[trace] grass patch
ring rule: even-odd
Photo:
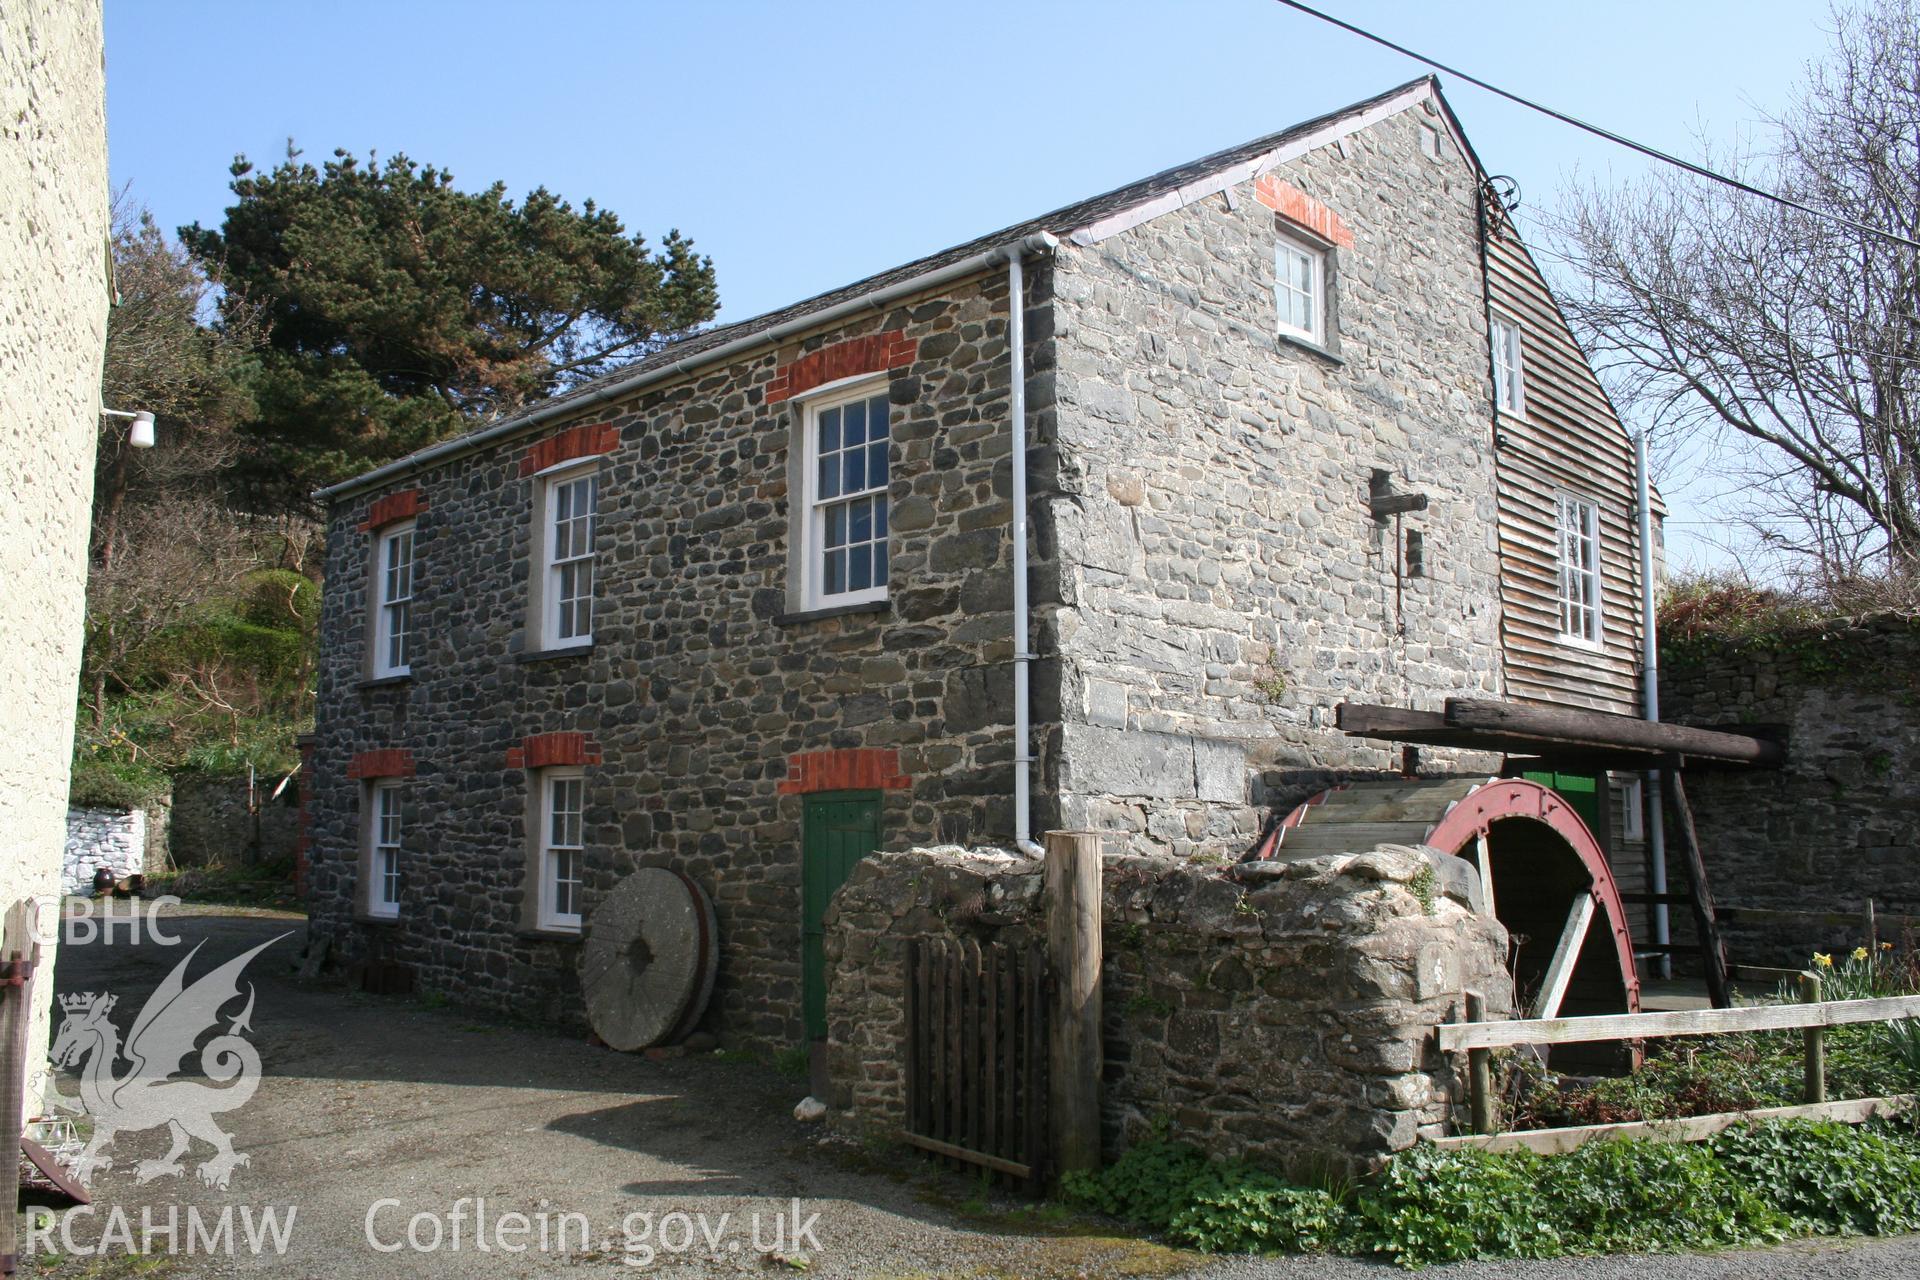
[[[1062,1187],[1069,1200],[1160,1235],[1168,1244],[1213,1253],[1335,1253],[1382,1258],[1406,1267],[1485,1258],[1537,1258],[1618,1252],[1669,1252],[1772,1244],[1790,1238],[1823,1235],[1884,1235],[1920,1230],[1920,1134],[1910,1121],[1850,1125],[1800,1121],[1737,1127],[1697,1145],[1625,1140],[1592,1143],[1562,1156],[1417,1147],[1394,1157],[1377,1175],[1353,1185],[1299,1186],[1244,1164],[1213,1161],[1159,1138],[1139,1144],[1098,1175],[1069,1175]]]
[[[168,1255],[114,1254],[103,1256],[75,1256],[49,1253],[30,1255],[21,1259],[21,1275],[31,1275],[45,1280],[163,1280],[178,1273],[181,1265],[178,1259]],[[23,1218],[21,1228],[23,1240],[27,1223]]]

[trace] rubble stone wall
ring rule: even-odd
[[[143,810],[69,809],[67,817],[67,833],[60,889],[65,894],[90,895],[97,868],[107,867],[117,880],[145,871],[148,817]]]
[[[1490,1018],[1511,1015],[1505,930],[1469,905],[1475,892],[1471,866],[1429,850],[1392,847],[1376,851],[1222,869],[1161,856],[1110,857],[1104,869],[1102,998],[1105,1023],[1104,1142],[1111,1155],[1158,1125],[1221,1156],[1243,1156],[1286,1169],[1363,1167],[1440,1129],[1463,1100],[1455,1070],[1432,1045],[1433,1026],[1462,1016],[1467,991],[1486,994]],[[842,1122],[874,1132],[897,1131],[905,1116],[904,944],[915,938],[946,937],[1021,945],[1045,933],[1041,862],[946,848],[879,854],[859,865],[831,905],[827,924],[830,1101]]]
[[[248,780],[244,777],[183,777],[176,780],[173,791],[170,844],[173,860],[180,866],[233,866],[291,860],[299,832],[298,792],[290,781],[277,799],[270,794],[280,779],[266,776],[255,781],[259,820],[250,809]]]
[[[1334,707],[1346,700],[1438,709],[1445,697],[1501,694],[1499,561],[1488,355],[1473,171],[1435,116],[1412,109],[1300,156],[1248,181],[1089,246],[1063,244],[1055,267],[1059,496],[1050,503],[1059,565],[1060,747],[1051,753],[1060,803],[1042,825],[1130,832],[1137,851],[1240,854],[1252,843],[1262,808],[1287,809],[1337,778],[1397,768],[1398,748],[1344,738],[1334,727]],[[1278,235],[1326,239],[1327,340],[1317,347],[1279,334],[1273,285]],[[1390,471],[1393,492],[1426,494],[1426,510],[1376,521],[1367,502],[1373,471]],[[1424,573],[1407,570],[1402,540],[1424,535]],[[1304,207],[1320,213],[1305,226],[1277,211]]]
[[[1920,621],[1897,613],[1801,630],[1745,644],[1672,646],[1662,659],[1661,695],[1664,718],[1699,725],[1753,724],[1777,726],[1786,734],[1787,762],[1781,771],[1690,770],[1687,785],[1713,892],[1719,904],[1789,911],[1843,913],[1856,923],[1833,927],[1727,924],[1729,952],[1735,962],[1804,968],[1813,952],[1844,953],[1864,942],[1864,907],[1871,897],[1879,912],[1920,916],[1920,641]],[[1676,936],[1692,937],[1685,909],[1673,912]]]
[[[1008,296],[1005,271],[993,272],[582,412],[582,418],[424,468],[396,483],[416,493],[412,673],[401,679],[369,679],[370,522],[398,495],[359,494],[330,512],[309,832],[313,920],[346,963],[379,951],[414,970],[417,987],[466,1002],[584,1023],[576,969],[580,939],[529,927],[529,810],[537,765],[525,743],[567,740],[578,747],[587,778],[583,902],[587,916],[620,878],[640,866],[670,866],[698,880],[713,898],[723,953],[707,1026],[732,1044],[782,1049],[802,1039],[801,827],[807,793],[844,777],[881,796],[881,828],[887,843],[980,842],[1011,837],[1012,745]],[[885,357],[876,387],[890,397],[890,600],[850,611],[792,613],[790,451],[803,432],[796,386],[876,350]],[[562,445],[599,452],[596,597],[591,647],[542,653],[528,623],[537,470]],[[368,768],[394,776],[394,753],[405,758],[403,887],[398,922],[369,922],[356,912]],[[1040,264],[1028,275],[1029,307],[1044,316],[1049,272]],[[1036,680],[1036,720],[1051,716],[1045,678]],[[1030,347],[1042,349],[1045,326],[1033,324]]]

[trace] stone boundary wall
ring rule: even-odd
[[[1920,618],[1887,614],[1793,631],[1741,645],[1670,644],[1660,676],[1664,718],[1699,725],[1742,723],[1779,725],[1787,735],[1788,761],[1781,771],[1690,771],[1686,779],[1714,894],[1721,904],[1793,911],[1842,912],[1859,919],[1870,896],[1881,913],[1920,914],[1920,698]],[[1730,957],[1738,963],[1804,967],[1814,951],[1840,954],[1862,944],[1864,926],[1824,928],[1732,924],[1727,928]],[[1674,912],[1676,935],[1690,940],[1692,931],[1684,910]]]
[[[1221,1156],[1244,1157],[1287,1170],[1366,1168],[1424,1134],[1437,1135],[1464,1095],[1455,1071],[1432,1046],[1432,1027],[1462,1015],[1466,991],[1484,992],[1493,1018],[1511,1014],[1505,929],[1470,907],[1478,884],[1470,865],[1431,850],[1395,847],[1367,853],[1210,869],[1159,855],[1108,858],[1104,875],[1104,1144],[1111,1156],[1164,1122],[1172,1135]],[[829,1101],[843,1124],[873,1132],[897,1131],[905,1115],[904,943],[940,936],[1020,944],[1045,934],[1041,862],[943,847],[875,855],[857,866],[827,912]]]
[[[276,800],[268,798],[280,781],[279,775],[261,775],[255,783],[261,805],[257,827],[249,808],[248,783],[245,777],[177,777],[172,794],[170,845],[174,864],[184,867],[292,862],[300,831],[299,791],[291,781]]]
[[[69,809],[61,882],[62,893],[82,895],[91,893],[96,868],[108,866],[118,880],[145,871],[147,816],[145,810]]]

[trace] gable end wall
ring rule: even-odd
[[[1472,171],[1435,118],[1417,106],[1276,168],[1269,178],[1209,197],[1086,247],[1063,246],[1056,268],[1057,400],[1061,493],[1052,503],[1064,604],[1053,621],[1061,658],[1063,722],[1052,754],[1063,825],[1132,832],[1136,845],[1235,855],[1251,844],[1266,806],[1289,806],[1338,775],[1397,768],[1398,750],[1345,738],[1333,727],[1334,706],[1347,699],[1435,708],[1449,695],[1500,696],[1499,581],[1488,375]],[[1335,302],[1326,354],[1275,336],[1272,193],[1283,183],[1317,204],[1354,243],[1332,250]],[[1365,506],[1372,469],[1390,469],[1395,491],[1428,494],[1427,511],[1379,524]],[[1425,535],[1426,577],[1395,577],[1398,531]]]

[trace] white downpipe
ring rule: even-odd
[[[1010,412],[1012,432],[1011,466],[1014,702],[1014,847],[1031,857],[1044,857],[1044,850],[1031,836],[1031,723],[1029,690],[1030,624],[1028,593],[1028,506],[1026,464],[1027,438],[1024,343],[1024,277],[1022,257],[1026,243],[1010,245],[1007,251],[1009,300],[1008,340],[1010,351]]]
[[[1640,560],[1642,628],[1642,707],[1645,720],[1657,722],[1660,718],[1658,679],[1658,652],[1649,467],[1646,437],[1643,432],[1634,436]],[[1646,817],[1652,893],[1664,895],[1668,889],[1661,778],[1659,772],[1651,769],[1645,774]],[[1670,944],[1669,907],[1663,902],[1656,902],[1651,910],[1655,944],[1664,947]],[[1663,950],[1658,957],[1658,968],[1662,978],[1671,977],[1671,955]]]

